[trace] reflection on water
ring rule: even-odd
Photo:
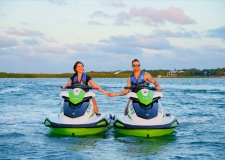
[[[176,138],[175,134],[172,134],[159,137],[155,137],[147,138],[139,137],[125,136],[119,133],[115,135],[115,140],[123,144],[124,148],[121,150],[125,153],[129,153],[128,152],[134,156],[143,155],[141,156],[145,155],[160,154],[168,145],[172,145],[172,143],[175,143],[176,139]]]
[[[81,139],[76,139],[76,141],[73,141],[73,145],[72,146],[67,148],[69,150],[75,152],[82,152],[86,150],[95,149],[95,148],[97,145],[98,140],[95,138],[79,138]]]

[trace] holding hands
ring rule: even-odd
[[[112,93],[105,91],[104,94],[109,97],[115,97],[117,95],[114,93]]]
[[[110,97],[110,92],[105,91],[102,93],[106,96]]]
[[[114,93],[109,93],[109,97],[111,97],[111,98],[116,96],[116,94]]]

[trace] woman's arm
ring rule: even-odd
[[[66,87],[71,85],[72,83],[72,79],[70,79],[66,84],[61,87],[64,89],[66,89]]]
[[[130,89],[125,89],[120,92],[114,93],[112,93],[110,95],[111,97],[120,96],[122,96],[128,94],[130,91]],[[130,77],[128,77],[127,83],[126,87],[130,87],[131,86]]]
[[[93,87],[96,88],[98,88],[98,90],[107,96],[109,95],[109,92],[108,92],[104,90],[91,79],[87,82]]]

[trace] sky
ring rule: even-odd
[[[170,70],[176,69],[178,70],[195,68],[200,70],[205,69],[225,68],[225,0],[114,0],[0,0],[0,72],[15,73],[71,73],[75,62],[79,61],[83,62],[86,72],[91,71],[102,71],[131,70],[131,61],[136,58],[140,61],[141,69],[152,70],[157,70],[161,69]]]

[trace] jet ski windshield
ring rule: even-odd
[[[133,89],[138,90],[145,89],[152,90],[156,90],[156,87],[151,87],[147,85],[141,84],[140,85],[128,87],[124,87],[124,89]]]
[[[67,86],[66,89],[72,89],[79,88],[84,90],[87,89],[96,89],[98,88],[94,88],[94,87],[82,84],[73,84],[75,85]]]

